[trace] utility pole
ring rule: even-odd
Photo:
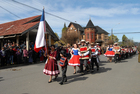
[[[111,36],[113,42],[113,29],[111,29]]]

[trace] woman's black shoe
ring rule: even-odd
[[[48,81],[48,83],[51,83],[53,81]]]

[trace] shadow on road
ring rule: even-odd
[[[36,62],[38,63],[26,64],[18,64],[5,66],[1,66],[0,69],[1,70],[2,69],[6,69],[16,67],[24,66],[28,66],[37,64],[44,65],[42,64],[46,65],[45,64],[44,62]]]
[[[112,70],[112,68],[110,68],[100,67],[99,71],[95,73],[101,73],[106,72]]]
[[[3,77],[0,77],[0,81],[4,81]]]
[[[86,76],[82,77],[84,76],[80,74],[74,74],[76,75],[67,76],[67,80],[68,80],[66,84],[67,84],[77,81],[85,80],[89,77],[84,77]],[[62,77],[58,77],[57,80],[57,82],[60,82],[62,79]]]

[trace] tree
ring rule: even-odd
[[[67,44],[68,43],[71,45],[75,43],[76,43],[76,42],[79,38],[80,33],[79,32],[71,31],[72,32],[67,32],[66,37]]]
[[[128,39],[126,43],[127,43],[127,46],[134,46],[134,42],[133,39]]]
[[[122,46],[126,46],[127,44],[127,42],[128,38],[124,35],[122,37]]]
[[[62,41],[67,42],[66,40],[67,34],[67,30],[66,32],[67,28],[65,22],[64,24],[64,28],[63,26],[62,33],[61,40],[64,40]]]
[[[55,34],[58,38],[59,40],[59,37],[57,33],[55,31]]]
[[[113,42],[118,42],[120,40],[116,37],[118,36],[115,36],[114,34],[109,36],[109,40],[113,40]]]

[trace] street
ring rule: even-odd
[[[73,74],[74,69],[72,66],[68,66],[67,74],[68,80],[67,82],[62,85],[58,85],[61,79],[61,73],[58,77],[57,81],[53,81],[52,83],[48,83],[49,78],[50,77],[43,74],[44,63],[41,63],[24,66],[14,67],[10,68],[0,69],[0,94],[140,94],[140,63],[138,63],[138,56],[136,55],[131,58],[120,61],[122,62],[117,63],[111,62],[112,63],[107,62],[106,63],[107,59],[104,55],[100,56],[101,63],[100,64],[100,69],[97,73],[95,65],[95,72],[91,74],[91,73],[85,74],[87,75],[82,75],[78,73],[77,74]],[[62,71],[59,67],[60,72]],[[78,71],[78,66],[77,69]]]

